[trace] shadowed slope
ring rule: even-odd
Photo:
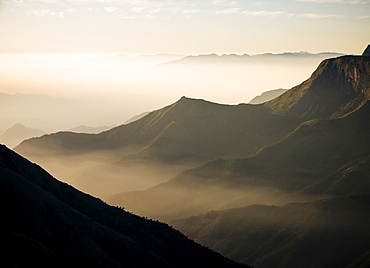
[[[341,167],[337,170],[331,174],[316,182],[308,186],[301,191],[304,193],[320,195],[325,195],[346,196],[351,195],[370,194],[370,155],[364,157],[354,160]]]
[[[294,203],[278,207],[258,205],[223,211],[214,211],[202,215],[171,221],[173,225],[195,240],[235,260],[252,264],[255,268],[274,267],[348,267],[367,267],[370,263],[370,246],[368,242],[370,238],[370,231],[368,227],[370,223],[370,195],[322,200],[304,203]]]
[[[127,267],[242,267],[216,254],[187,239],[179,232],[161,223],[146,220],[117,208],[108,206],[100,200],[76,190],[72,187],[56,180],[38,166],[27,161],[4,146],[0,146],[0,192],[2,219],[0,226],[0,234],[5,247],[7,254],[1,258],[1,264],[9,267],[22,266],[27,262],[27,266],[46,264],[55,267]]]
[[[167,183],[139,192],[117,194],[107,200],[113,204],[125,205],[131,210],[141,214],[156,218],[165,219],[177,218],[196,214],[221,207],[235,207],[260,202],[266,203],[275,202],[288,193],[294,193],[330,174],[355,159],[368,156],[370,152],[370,102],[368,101],[358,107],[351,113],[337,119],[329,119],[313,120],[303,123],[294,131],[281,141],[264,148],[255,155],[244,159],[234,160],[217,160],[206,164],[196,169],[186,171]],[[271,194],[270,189],[281,191],[277,196]],[[254,193],[260,191],[260,198],[255,200]]]

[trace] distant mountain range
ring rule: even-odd
[[[233,262],[189,240],[179,232],[164,224],[144,219],[127,212],[122,208],[112,207],[98,199],[83,193],[66,184],[56,180],[41,168],[16,154],[0,144],[0,194],[2,217],[0,228],[1,242],[3,246],[0,263],[1,267],[32,267],[36,266],[49,267],[221,267],[247,267]]]
[[[322,60],[335,57],[343,56],[345,54],[330,52],[326,52],[314,54],[315,53],[301,52],[287,52],[283,53],[277,53],[279,54],[268,53],[252,55],[245,54],[241,55],[233,54],[224,54],[220,55],[214,54],[205,54],[201,55],[187,56],[181,59],[165,63],[163,64],[176,64],[213,63],[254,63],[252,64],[267,62],[271,63],[278,62],[286,62],[293,63],[297,60]]]
[[[24,140],[27,139],[39,136],[41,136],[47,132],[44,131],[39,129],[26,127],[21,124],[18,123],[13,126],[5,131],[0,137],[0,142],[12,148],[14,147]]]
[[[55,131],[55,129],[68,129],[71,123],[72,113],[77,119],[78,115],[77,111],[80,111],[82,107],[81,102],[73,100],[58,98],[42,94],[10,94],[0,93],[0,100],[2,116],[0,121],[3,132],[20,122],[24,125],[29,126],[34,126],[47,132],[51,131]]]
[[[249,104],[261,104],[271,100],[279,96],[287,91],[287,89],[274,89],[276,90],[271,90],[264,92],[261,94],[257,96],[250,101],[249,100]]]
[[[141,113],[132,117],[127,120],[126,120],[125,124],[128,124],[132,122],[136,121],[140,119],[146,115],[150,113],[148,112],[144,112],[142,113]]]
[[[0,92],[0,110],[1,114],[0,123],[0,134],[4,132],[16,124],[21,123],[26,126],[41,129],[48,133],[64,130],[69,130],[77,126],[88,125],[98,126],[113,125],[118,119],[125,118],[125,113],[121,108],[111,107],[115,105],[101,105],[99,109],[96,109],[96,101],[71,99],[55,97],[43,94],[8,94]],[[94,133],[102,129],[92,129],[90,126],[89,129],[84,128],[83,132]],[[80,131],[78,128],[73,131]]]

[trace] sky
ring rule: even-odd
[[[73,110],[69,115],[64,108],[58,114],[58,119],[49,116],[47,122],[43,119],[32,117],[32,111],[20,107],[16,117],[0,105],[0,132],[16,123],[43,129],[62,121],[68,123],[53,129],[67,129],[82,124],[93,126],[120,124],[136,114],[157,109],[170,104],[185,96],[229,104],[245,103],[265,91],[280,88],[291,88],[308,78],[322,59],[292,63],[248,65],[186,66],[178,67],[148,66],[119,55],[151,55],[160,53],[173,56],[208,54],[250,54],[294,52],[306,51],[311,53],[332,52],[347,54],[361,54],[369,43],[370,9],[370,0],[285,0],[279,1],[247,0],[52,0],[0,0],[0,93],[13,94],[45,94],[50,96],[82,101],[89,105],[83,105],[81,114],[90,116],[77,122]]]
[[[4,0],[0,2],[0,53],[121,53],[134,54],[167,53],[197,54],[206,53],[221,53],[254,54],[268,52],[301,51],[317,52],[330,51],[359,55],[369,42],[368,30],[370,25],[370,0],[285,0],[279,1],[241,0],[124,0]]]

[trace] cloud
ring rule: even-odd
[[[104,10],[109,13],[113,13],[119,10],[117,9],[119,8],[113,7],[109,6],[111,7],[105,7]]]
[[[370,2],[370,0],[296,0],[296,1],[300,2],[304,2],[321,3],[332,3],[349,4],[369,4]]]
[[[345,18],[349,16],[334,14],[324,14],[310,13],[306,13],[304,14],[300,14],[297,16],[302,17],[314,19],[333,18]]]
[[[369,19],[370,17],[370,15],[366,15],[368,16],[361,16],[356,18],[359,19],[361,20],[362,19]]]
[[[241,8],[231,8],[229,9],[221,10],[213,12],[215,14],[241,14]]]
[[[293,12],[289,12],[284,9],[282,10],[260,10],[256,8],[258,10],[249,9],[244,6],[245,3],[229,0],[212,0],[199,2],[192,0],[185,0],[181,1],[171,0],[152,1],[146,0],[66,0],[62,1],[50,0],[7,0],[11,3],[23,7],[26,13],[41,17],[49,16],[62,18],[73,13],[81,13],[85,12],[98,13],[107,13],[125,18],[159,18],[165,14],[169,15],[174,14],[183,14],[185,17],[195,13],[200,13],[212,15],[232,15],[249,16],[280,17],[298,17],[314,19],[335,18],[339,19],[349,17],[349,16],[334,14],[325,14],[307,13],[301,14]],[[292,1],[318,3],[333,3],[362,4],[370,2],[370,0],[294,0]],[[254,5],[263,3],[255,1]],[[358,15],[354,18],[359,19]],[[363,15],[362,19],[367,17]]]
[[[30,11],[26,14],[33,15],[34,15],[38,17],[46,17],[44,16],[53,17],[64,18],[65,16],[65,12],[59,11],[61,12],[55,12],[47,10],[34,10]]]
[[[283,11],[269,11],[265,10],[257,11],[252,11],[246,10],[241,12],[241,14],[245,15],[260,16],[276,17],[277,16],[291,16],[295,14],[285,12]]]
[[[330,14],[308,13],[302,13],[304,14],[296,13],[291,13],[284,11],[277,11],[261,10],[255,11],[257,10],[244,10],[240,8],[230,8],[232,9],[227,9],[213,12],[214,14],[219,15],[234,15],[236,14],[250,16],[255,16],[276,17],[280,16],[289,17],[299,17],[313,19],[318,19],[333,18],[340,19],[347,18],[349,17],[345,15],[335,14]],[[366,18],[367,16],[363,17]]]

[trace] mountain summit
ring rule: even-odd
[[[321,63],[309,79],[288,91],[277,98],[265,104],[265,106],[270,108],[274,114],[284,115],[296,117],[306,120],[317,118],[325,118],[340,115],[340,111],[345,112],[352,107],[361,99],[370,99],[370,58],[359,56],[344,56],[336,58],[325,60]]]

